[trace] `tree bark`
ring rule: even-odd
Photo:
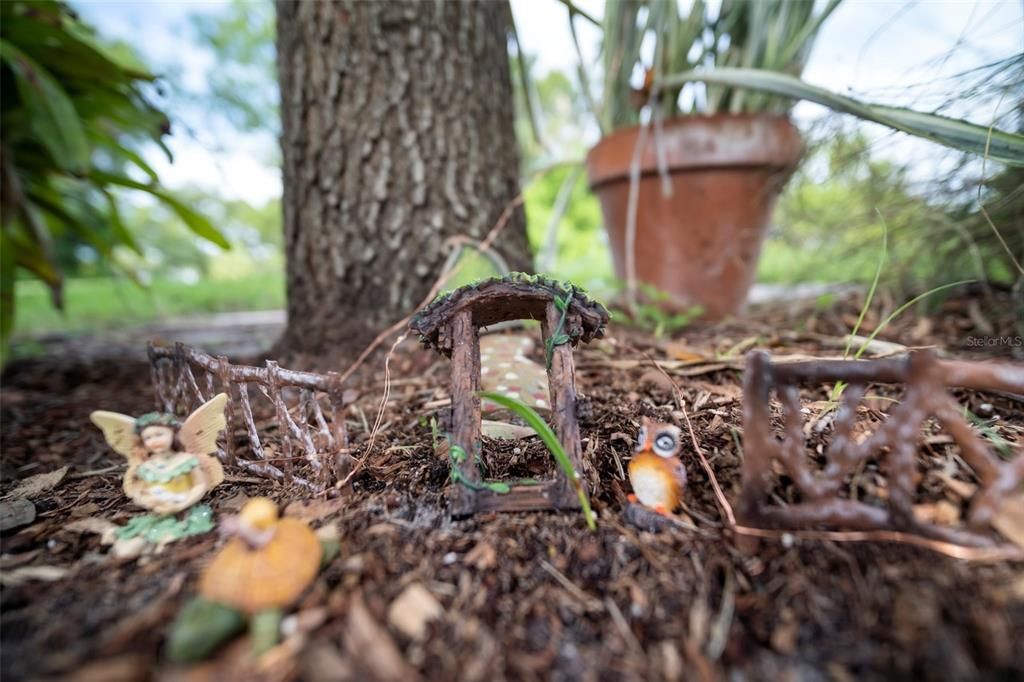
[[[506,48],[511,16],[507,2],[370,2],[351,0],[324,2],[277,0],[277,41],[281,104],[288,324],[280,349],[303,352],[355,349],[371,339],[383,328],[413,311],[430,290],[452,248],[445,240],[458,234],[481,240],[519,191],[519,157],[514,132],[514,104]],[[494,245],[513,269],[529,270],[531,261],[521,208]]]

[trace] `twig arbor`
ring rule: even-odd
[[[602,335],[608,319],[607,311],[572,286],[544,278],[513,275],[465,286],[435,301],[423,309],[410,323],[411,329],[419,334],[422,343],[451,359],[452,447],[468,455],[455,464],[466,484],[453,486],[452,515],[458,517],[482,511],[520,511],[538,509],[579,509],[578,499],[569,481],[560,473],[551,481],[537,485],[513,485],[507,493],[499,493],[480,485],[482,476],[476,464],[481,452],[480,352],[479,328],[509,320],[530,319],[540,320],[548,364],[548,378],[553,428],[576,470],[580,469],[582,458],[576,410],[576,396],[572,347]]]

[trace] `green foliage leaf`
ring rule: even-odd
[[[580,502],[587,525],[592,530],[596,530],[596,519],[590,505],[589,499],[578,474],[560,441],[550,427],[540,416],[536,411],[521,401],[499,393],[486,391],[480,391],[479,396],[515,413],[520,417],[537,433],[576,492]]]
[[[468,456],[464,449],[460,446],[449,442],[449,459],[451,463],[450,477],[453,482],[474,490],[489,490],[498,494],[507,494],[511,489],[508,484],[501,482],[487,482],[477,483],[466,478],[459,467],[468,460]],[[478,467],[482,464],[478,457],[476,463]]]
[[[148,176],[151,183],[155,184],[159,183],[159,177],[155,170],[136,152],[110,136],[91,130],[86,132],[91,143],[98,147],[102,147],[107,152],[117,158],[131,163]]]
[[[264,609],[252,615],[250,621],[250,627],[249,631],[253,655],[259,656],[273,648],[279,640],[280,627],[283,616],[283,612],[280,608]]]
[[[167,651],[168,658],[175,662],[185,662],[202,660],[211,654],[226,640],[244,629],[245,619],[242,613],[237,610],[219,603],[196,597],[181,610],[171,627],[168,638]]]
[[[79,174],[87,171],[89,166],[89,145],[80,119],[71,100],[58,81],[48,72],[7,40],[0,40],[0,59],[9,66],[15,77],[19,95],[29,117],[31,129],[59,167],[66,171]]]
[[[160,188],[135,181],[129,178],[100,171],[92,171],[90,178],[102,184],[112,184],[146,192],[158,199],[178,215],[193,232],[226,250],[231,248],[230,244],[226,239],[206,218],[187,206],[168,192]]]
[[[142,256],[142,251],[131,233],[124,224],[121,218],[120,211],[115,196],[109,190],[103,189],[102,192],[108,201],[110,223],[115,235],[116,239],[130,248],[138,254]]]
[[[725,0],[714,4],[698,0],[681,4],[674,0],[607,0],[603,23],[604,101],[598,109],[602,131],[637,124],[639,110],[649,101],[664,114],[766,111],[788,111],[788,100],[711,84],[703,97],[693,98],[688,111],[679,111],[679,93],[686,83],[663,80],[661,76],[692,69],[699,65],[709,68],[741,67],[800,74],[821,26],[840,4],[840,0],[817,2],[810,0]],[[641,67],[645,74],[644,87],[632,80]],[[580,59],[579,69],[585,73],[585,66]],[[653,75],[654,87],[646,80]]]
[[[0,3],[0,63],[2,70],[0,101],[0,124],[3,130],[4,224],[5,261],[26,270],[50,287],[55,306],[61,303],[63,266],[79,263],[78,247],[86,245],[100,255],[104,273],[112,266],[133,273],[116,259],[116,247],[124,246],[141,255],[142,250],[121,215],[116,186],[149,192],[180,218],[191,231],[225,248],[229,247],[222,234],[205,218],[160,186],[158,175],[141,156],[138,146],[151,139],[167,151],[161,139],[169,130],[168,117],[146,101],[143,86],[154,79],[125,46],[107,50],[88,27],[63,3],[20,0]],[[148,176],[148,185],[126,178],[128,166],[135,166]],[[7,272],[3,274],[10,290],[18,280]]]
[[[6,231],[0,231],[0,366],[6,357],[11,334],[13,330],[15,307],[14,287],[15,283],[15,266],[13,245],[8,242]]]

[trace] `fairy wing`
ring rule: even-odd
[[[226,426],[224,411],[228,397],[226,393],[220,393],[196,409],[186,420],[178,432],[178,437],[187,452],[195,454],[211,454],[217,450],[216,440],[218,435]]]
[[[105,411],[93,411],[90,416],[91,421],[101,429],[107,442],[113,450],[131,460],[137,459],[141,452],[141,441],[134,429],[136,419],[120,413]]]

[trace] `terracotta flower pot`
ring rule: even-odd
[[[682,118],[666,121],[659,137],[651,127],[641,157],[635,245],[635,270],[638,281],[648,283],[685,305],[702,305],[708,318],[716,319],[741,310],[754,277],[761,247],[778,194],[798,164],[804,150],[801,135],[785,115],[721,115]],[[589,185],[599,198],[610,239],[616,273],[623,281],[627,277],[625,240],[631,164],[640,127],[619,130],[602,139],[587,155]],[[655,146],[656,140],[661,146],[673,188],[670,196],[663,196]]]

